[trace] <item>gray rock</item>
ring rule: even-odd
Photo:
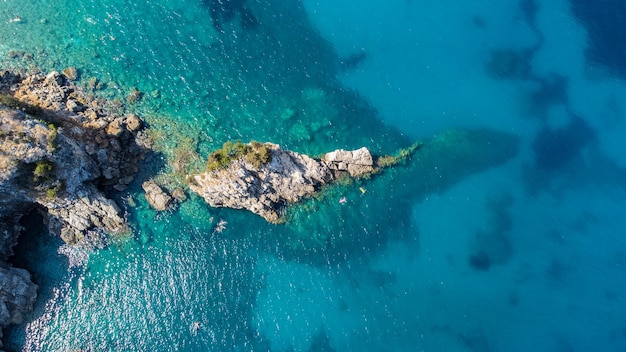
[[[36,287],[30,280],[30,275],[24,270],[10,267],[5,261],[13,254],[12,250],[22,229],[19,225],[20,217],[35,209],[43,214],[51,233],[58,235],[68,244],[89,249],[98,248],[107,245],[107,235],[129,230],[118,206],[100,190],[132,182],[133,174],[137,171],[136,162],[141,159],[149,144],[137,142],[142,126],[141,120],[136,116],[124,119],[108,114],[105,101],[89,99],[70,81],[76,71],[68,71],[61,75],[56,71],[46,75],[37,74],[26,77],[6,71],[0,73],[0,88],[26,106],[25,112],[0,104],[0,325],[20,323],[35,299]],[[35,176],[34,171],[38,166],[45,175]],[[40,121],[54,121],[54,125]]]
[[[25,315],[31,311],[37,295],[37,286],[31,280],[31,276],[26,270],[12,267],[0,267],[0,326],[4,327],[10,324],[21,324]]]
[[[146,193],[145,194],[146,199],[150,205],[152,207],[156,210],[161,211],[167,210],[172,203],[173,198],[169,195],[158,185],[154,181],[150,180],[143,183],[142,187]]]
[[[68,111],[75,112],[79,110],[80,109],[78,105],[75,100],[69,99],[68,99],[66,103],[66,108]]]
[[[374,171],[371,154],[365,147],[353,152],[340,150],[326,154],[323,160],[316,160],[308,156],[291,151],[283,150],[277,144],[266,143],[271,152],[271,161],[257,169],[248,164],[242,159],[232,161],[228,168],[209,171],[200,174],[192,175],[190,189],[203,197],[208,204],[214,207],[228,207],[238,209],[246,209],[261,216],[269,222],[277,223],[282,221],[281,216],[285,207],[290,203],[294,203],[314,194],[323,186],[331,182],[346,173],[353,177],[358,177]]]
[[[323,160],[331,169],[339,171],[347,171],[353,177],[360,177],[375,171],[373,159],[371,154],[367,148],[364,147],[354,151],[338,150],[330,152],[325,155]]]

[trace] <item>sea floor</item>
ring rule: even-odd
[[[133,228],[132,237],[115,240],[110,247],[88,254],[63,247],[40,228],[31,229],[16,251],[40,287],[38,304],[26,323],[5,331],[5,348],[18,351],[575,351],[622,351],[626,349],[626,217],[626,89],[623,44],[612,43],[613,33],[626,29],[626,11],[619,1],[605,1],[594,9],[577,0],[440,1],[392,0],[387,2],[250,0],[229,10],[203,0],[126,1],[4,1],[0,9],[0,60],[5,68],[59,70],[72,66],[79,68],[81,86],[97,86],[97,94],[124,102],[150,124],[158,151],[140,173],[139,180],[157,173],[174,184],[181,181],[171,174],[200,169],[207,154],[228,139],[271,141],[289,149],[314,155],[338,148],[368,147],[376,154],[387,154],[421,139],[430,145],[405,165],[371,179],[328,189],[324,196],[291,209],[287,225],[272,225],[245,211],[211,208],[193,195],[175,211],[157,213],[149,208],[138,183],[116,196]],[[127,103],[133,88],[145,93],[138,102]]]

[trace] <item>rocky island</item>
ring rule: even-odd
[[[76,78],[76,69],[68,69],[63,72],[39,73],[30,75],[0,70],[0,326],[20,323],[25,312],[33,308],[37,288],[26,270],[12,267],[8,262],[21,231],[32,224],[24,223],[24,215],[37,212],[47,225],[51,234],[60,236],[66,244],[91,248],[105,245],[108,234],[127,232],[126,222],[117,204],[108,196],[109,191],[122,190],[134,179],[138,163],[149,149],[143,138],[143,121],[134,114],[121,115],[106,101],[99,99],[77,87],[72,80]]]
[[[375,162],[369,150],[364,147],[353,151],[339,150],[332,151],[317,159],[291,151],[281,149],[278,144],[253,142],[247,144],[227,142],[221,149],[211,154],[206,172],[193,175],[189,178],[190,189],[203,197],[208,204],[214,207],[227,207],[237,209],[246,209],[262,217],[269,222],[276,223],[283,221],[282,215],[286,206],[313,195],[324,186],[344,177],[358,178],[374,173],[382,167],[391,165],[400,159],[392,157],[380,158]],[[417,144],[409,150],[417,149]]]

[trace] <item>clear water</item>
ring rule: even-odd
[[[379,177],[329,189],[322,198],[292,209],[288,225],[268,225],[257,216],[241,211],[210,208],[194,196],[176,212],[157,214],[148,208],[138,185],[118,196],[134,229],[133,235],[89,256],[70,252],[44,233],[24,238],[18,250],[40,287],[40,301],[26,324],[7,330],[4,344],[11,350],[40,351],[86,350],[91,351],[205,351],[209,350],[260,351],[623,351],[626,347],[626,249],[626,186],[626,85],[619,59],[621,45],[611,45],[611,33],[626,26],[626,13],[619,1],[603,1],[599,12],[578,1],[437,1],[392,0],[388,2],[248,0],[245,7],[257,24],[243,23],[241,12],[222,24],[221,34],[212,26],[210,4],[199,0],[125,1],[5,1],[0,5],[0,56],[5,66],[57,69],[73,66],[80,68],[82,85],[95,76],[104,84],[99,94],[123,101],[134,87],[146,93],[132,108],[146,118],[156,132],[160,153],[147,170],[169,170],[163,160],[192,151],[203,157],[227,139],[272,141],[301,152],[316,154],[332,149],[367,146],[377,153],[389,153],[418,139],[435,141],[415,159]],[[474,129],[467,133],[443,133],[457,127]],[[214,229],[219,219],[228,222],[223,233]],[[32,59],[13,56],[21,50],[32,54]]]

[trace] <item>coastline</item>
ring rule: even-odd
[[[109,235],[122,235],[130,231],[119,206],[110,196],[111,192],[122,191],[133,181],[138,169],[138,165],[150,150],[143,121],[136,114],[122,114],[123,109],[80,88],[73,83],[76,78],[76,69],[68,69],[61,72],[26,74],[4,70],[0,74],[0,182],[0,226],[2,233],[0,240],[0,262],[2,285],[0,292],[0,326],[21,323],[25,315],[33,308],[37,287],[26,270],[12,267],[11,256],[23,230],[41,225],[23,222],[26,216],[34,212],[40,217],[28,217],[28,221],[37,218],[44,222],[52,235],[59,237],[68,245],[87,250],[105,247],[110,241]]]

